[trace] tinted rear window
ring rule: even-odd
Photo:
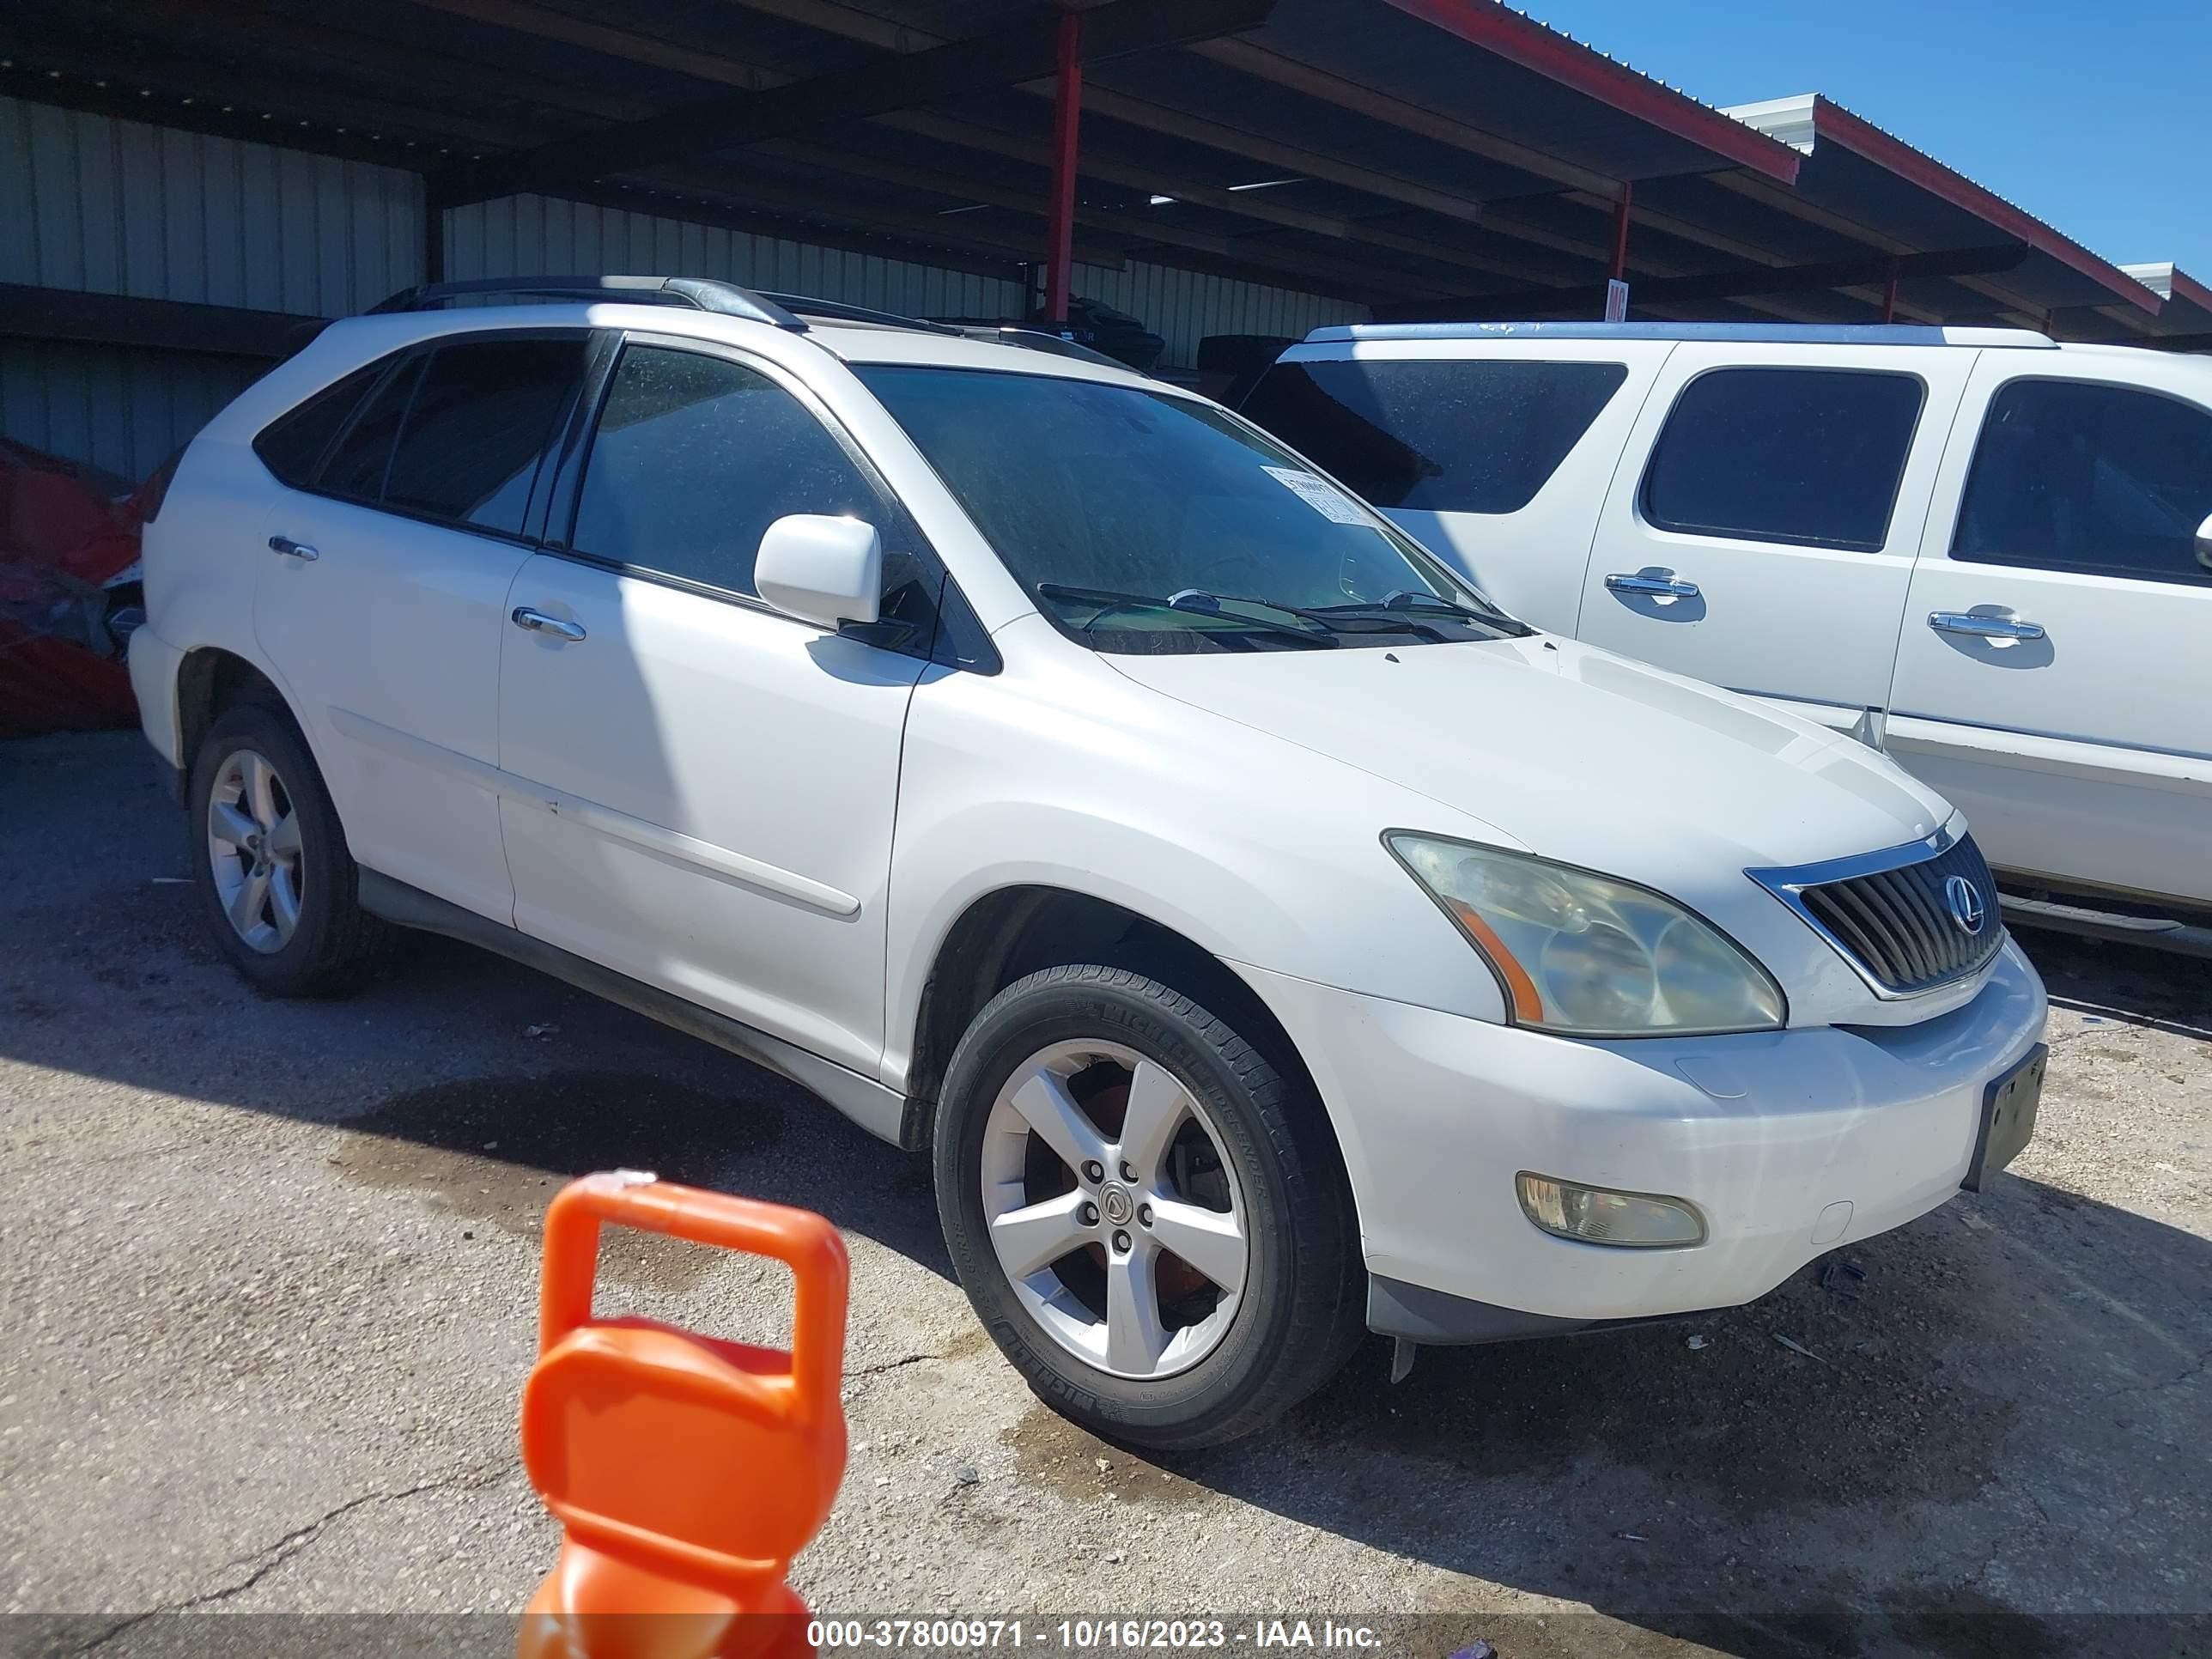
[[[263,428],[253,441],[254,450],[273,475],[289,487],[310,488],[325,453],[368,390],[383,374],[390,361],[388,357],[356,371],[312,396]]]
[[[520,533],[539,456],[581,373],[586,343],[577,337],[480,340],[440,347],[431,356],[392,459],[382,499],[391,507],[510,534]]]
[[[1992,400],[1968,477],[1951,555],[1953,559],[2088,572],[2171,582],[2212,583],[2212,562],[2200,553],[2197,533],[2212,513],[2212,413],[2154,392],[2086,382],[2027,378],[2005,386]]]
[[[1654,448],[1643,485],[1643,514],[1654,526],[1677,532],[1871,551],[1882,548],[1925,390],[1918,379],[1905,374],[1813,368],[1738,368],[1713,370],[1692,380],[1680,394]]]
[[[418,353],[386,377],[360,412],[323,468],[318,485],[325,493],[374,503],[380,499],[394,444],[424,360]]]
[[[1624,381],[1627,371],[1621,364],[1506,360],[1361,360],[1279,363],[1255,388],[1242,410],[1380,507],[1504,514],[1524,507],[1557,470]]]

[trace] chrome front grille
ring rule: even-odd
[[[1997,952],[2004,938],[1996,887],[1979,849],[1969,835],[1952,842],[1938,838],[1866,858],[1792,870],[1749,872],[1829,939],[1877,993],[1889,998],[1913,995],[1974,974]]]

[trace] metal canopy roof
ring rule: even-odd
[[[1776,212],[1815,210],[1832,228],[1893,252],[1934,252],[2011,243],[2023,250],[2019,263],[2005,272],[1959,276],[1943,283],[1915,283],[1903,291],[1913,302],[1954,315],[1976,301],[2029,326],[2063,321],[2065,312],[2115,307],[2148,320],[2158,305],[2140,283],[2040,220],[1819,94],[1731,107],[1727,112],[1805,155],[1790,204],[1775,204]],[[1749,199],[1772,202],[1767,193],[1753,190]]]
[[[1619,259],[1639,315],[1662,320],[1999,323],[2136,339],[2159,334],[2161,295],[1984,190],[1819,96],[1718,112],[1492,0],[1085,0],[1073,257],[1109,268],[1133,259],[1237,276],[1370,304],[1382,318],[1594,317]],[[362,0],[336,11],[317,0],[21,0],[0,22],[0,93],[411,167],[428,176],[434,205],[527,190],[1013,276],[1045,256],[1055,166],[1052,34],[1060,12],[1036,0]]]
[[[2170,262],[2126,264],[2120,268],[2151,289],[2162,301],[2160,313],[2149,326],[2154,343],[2172,349],[2212,351],[2212,288]],[[2102,332],[2087,326],[2083,338],[2130,342],[2140,340],[2142,330],[2116,328]]]

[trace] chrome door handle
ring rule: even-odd
[[[511,612],[511,620],[516,626],[528,630],[553,635],[569,642],[581,641],[586,638],[586,630],[579,623],[556,617],[526,606],[518,606]]]
[[[2045,630],[2039,623],[2016,620],[2009,614],[1966,613],[1936,611],[1929,614],[1927,625],[1937,631],[2001,641],[2039,641],[2045,638]]]
[[[1611,592],[1675,599],[1693,599],[1700,597],[1700,590],[1696,584],[1674,578],[1671,571],[1653,574],[1613,573],[1605,577],[1605,585]]]
[[[273,534],[269,538],[268,545],[274,552],[305,562],[313,562],[319,557],[319,550],[313,545],[303,544],[283,534]]]

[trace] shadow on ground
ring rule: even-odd
[[[1038,1407],[1012,1433],[1020,1466],[1038,1483],[1169,1510],[1217,1492],[1447,1571],[1589,1605],[1648,1632],[1751,1656],[1919,1651],[2021,1659],[2081,1650],[2143,1654],[2212,1646],[2212,1454],[2205,1362],[2212,1349],[2212,1244],[2190,1231],[2010,1175],[1911,1227],[1855,1247],[1756,1304],[1678,1328],[1424,1355],[1408,1382],[1392,1388],[1379,1344],[1276,1432],[1202,1456],[1097,1460],[1097,1443]],[[335,1165],[351,1182],[409,1191],[485,1224],[531,1236],[549,1191],[568,1175],[619,1164],[811,1208],[945,1275],[926,1163],[880,1145],[787,1082],[540,976],[448,942],[425,939],[363,996],[339,1004],[270,1004],[246,991],[202,941],[182,870],[175,823],[137,769],[135,740],[104,738],[25,745],[0,756],[1,1056],[339,1129]],[[2031,940],[2060,1004],[2185,1036],[2212,1031],[2212,996],[2201,967],[2124,950]]]

